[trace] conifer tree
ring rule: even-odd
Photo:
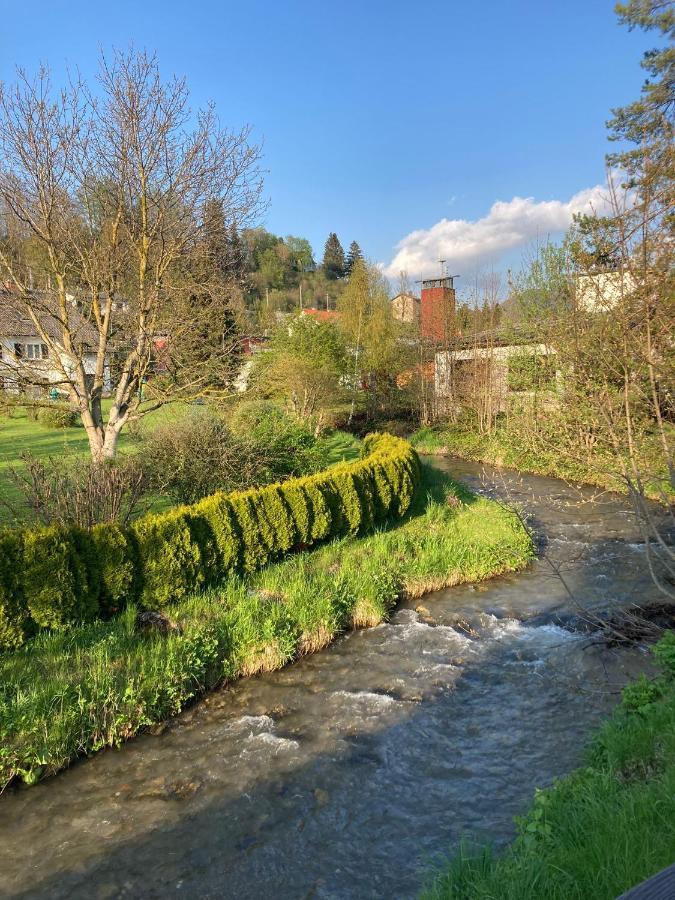
[[[335,232],[331,232],[326,241],[324,249],[323,268],[326,276],[330,279],[337,279],[343,277],[345,273],[345,256],[343,248]]]
[[[349,248],[346,260],[345,269],[345,273],[348,277],[350,275],[355,264],[359,260],[363,261],[363,254],[359,245],[356,241],[352,241]]]
[[[661,0],[629,0],[616,6],[619,20],[631,30],[637,28],[649,32],[655,32],[665,39],[664,45],[645,51],[641,64],[649,76],[642,89],[640,98],[625,106],[613,110],[613,118],[608,122],[611,139],[635,145],[608,156],[608,163],[613,166],[618,165],[629,177],[631,186],[643,191],[647,184],[651,190],[662,191],[668,196],[675,169],[674,128],[675,114],[675,8],[672,3]]]

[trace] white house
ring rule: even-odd
[[[52,348],[46,343],[16,293],[10,290],[2,290],[0,294],[0,387],[7,391],[14,392],[26,391],[40,394],[52,389],[66,394],[64,374],[73,373],[78,359],[82,359],[87,379],[93,380],[95,374],[98,342],[98,332],[74,306],[69,308],[67,325],[76,348],[76,356],[69,354],[63,346],[63,323],[53,303],[44,295],[36,296],[31,308],[35,310],[40,327],[50,340]],[[105,359],[104,390],[110,390],[109,360]]]
[[[635,291],[637,284],[631,272],[619,268],[578,275],[575,280],[575,293],[577,308],[589,312],[600,312],[612,309],[622,300]]]

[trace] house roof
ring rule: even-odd
[[[340,318],[340,312],[333,310],[321,310],[309,307],[302,310],[303,315],[311,316],[318,321],[325,321],[336,320]]]
[[[35,313],[42,328],[51,339],[61,344],[63,339],[63,323],[55,300],[43,292],[36,292],[22,300],[16,292],[8,290],[0,290],[0,337],[39,338],[36,327],[25,309],[29,305]],[[67,313],[68,319],[68,326],[75,342],[87,347],[95,348],[98,344],[98,331],[74,306],[70,306]]]

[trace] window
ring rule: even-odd
[[[38,343],[29,343],[25,345],[25,355],[27,359],[33,360],[48,359],[48,348],[46,345]]]

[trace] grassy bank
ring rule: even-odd
[[[294,555],[247,578],[230,578],[220,589],[193,596],[169,609],[179,630],[166,635],[138,633],[134,627],[135,610],[129,609],[115,620],[78,627],[63,633],[41,634],[18,651],[0,658],[0,786],[19,776],[30,782],[61,769],[78,756],[122,742],[144,728],[175,714],[194,698],[223,681],[280,667],[299,655],[321,649],[343,630],[376,624],[384,619],[400,597],[416,597],[435,588],[481,579],[524,566],[532,555],[531,539],[516,516],[494,502],[474,496],[444,474],[424,466],[424,487],[407,519],[364,537],[340,539],[311,552]]]
[[[420,429],[408,439],[420,455],[446,454],[473,461],[594,486],[609,490],[626,493],[626,485],[616,473],[616,463],[612,457],[596,454],[592,459],[585,462],[561,450],[542,447],[535,449],[527,445],[516,435],[503,428],[498,428],[489,434],[482,434],[475,430],[457,426],[449,426],[441,428],[424,427]],[[658,473],[662,467],[662,452],[660,446],[646,448],[643,471],[657,473],[646,486],[647,497],[661,501],[670,490],[667,472]]]
[[[440,875],[424,894],[425,900],[610,900],[675,861],[675,632],[669,632],[654,650],[665,673],[656,681],[639,680],[624,691],[624,701],[604,727],[597,733],[588,750],[588,765],[537,794],[529,813],[518,822],[518,838],[503,854],[496,856],[487,851],[473,852],[465,847],[446,872]]]

